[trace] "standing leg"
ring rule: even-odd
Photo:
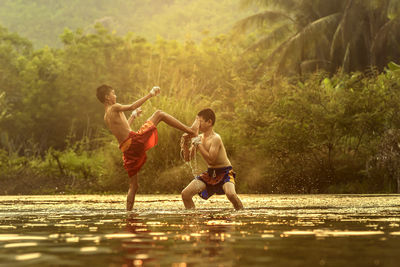
[[[135,199],[135,196],[138,189],[138,176],[137,174],[131,177],[130,178],[130,183],[128,192],[127,197],[127,206],[126,204],[127,211],[131,211],[133,207]]]
[[[205,183],[199,180],[195,179],[189,183],[189,185],[182,191],[181,196],[182,194],[182,199],[186,209],[194,209],[195,207],[195,205],[192,199],[194,195],[204,190],[206,187]]]
[[[197,119],[193,124],[192,127],[188,127],[172,116],[160,110],[158,110],[148,119],[151,121],[157,126],[159,122],[163,121],[164,122],[173,127],[189,134],[195,136],[197,136],[198,133],[199,123]]]
[[[229,200],[233,205],[236,210],[238,210],[243,209],[243,205],[239,198],[238,197],[235,190],[235,186],[234,184],[230,182],[226,182],[223,186],[223,189],[226,195]]]

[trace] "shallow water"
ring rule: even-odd
[[[240,195],[246,210],[234,211],[224,196],[214,196],[206,202],[195,196],[196,211],[185,211],[179,195],[137,195],[134,213],[125,212],[125,195],[75,195],[71,196],[0,196],[0,266],[99,266],[296,266],[400,266],[400,196],[396,195]]]

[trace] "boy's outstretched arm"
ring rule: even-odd
[[[152,97],[158,95],[160,92],[160,88],[156,86],[151,89],[151,90],[147,95],[143,97],[131,104],[127,105],[117,104],[113,105],[113,107],[117,112],[124,111],[130,111],[134,110],[138,108],[145,102]]]

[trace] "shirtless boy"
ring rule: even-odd
[[[141,111],[139,108],[144,102],[160,93],[160,87],[153,87],[147,95],[132,103],[127,105],[116,103],[116,95],[114,90],[111,86],[103,85],[97,88],[97,98],[104,104],[105,110],[104,120],[108,128],[117,139],[119,144],[119,147],[123,153],[124,166],[130,178],[130,184],[127,196],[127,203],[126,207],[128,211],[132,210],[134,203],[136,193],[138,189],[138,173],[146,160],[146,151],[153,147],[157,144],[158,138],[157,128],[158,123],[162,121],[173,127],[189,134],[193,136],[197,135],[199,122],[193,124],[191,128],[185,125],[170,115],[160,110],[156,111],[141,127],[137,132],[131,131],[130,124],[135,116],[131,116],[128,121],[124,113],[126,111],[134,111],[133,113],[139,114]]]
[[[182,192],[182,199],[186,209],[192,209],[196,208],[192,199],[195,194],[199,194],[200,198],[207,199],[214,194],[225,194],[236,210],[242,209],[243,206],[235,191],[235,173],[233,172],[231,164],[227,156],[225,148],[220,135],[214,132],[213,127],[215,120],[215,113],[210,109],[204,109],[198,113],[198,119],[200,122],[199,130],[203,133],[198,137],[201,141],[193,143],[198,146],[198,149],[208,165],[208,170],[195,178]]]

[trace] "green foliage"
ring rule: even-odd
[[[5,100],[5,93],[3,92],[1,93],[0,94],[0,122],[3,118],[7,118],[5,117],[9,116],[8,111],[9,108],[8,105]]]
[[[258,28],[264,29],[264,32],[258,32],[257,38],[249,49],[253,50],[259,49],[268,55],[267,59],[260,62],[260,68],[264,69],[268,68],[285,75],[292,74],[302,74],[320,69],[334,73],[341,68],[344,72],[363,71],[372,66],[381,70],[392,60],[400,60],[399,44],[400,40],[399,22],[399,1],[395,0],[370,1],[358,0],[331,0],[327,1],[313,0],[266,0],[262,1],[254,0],[243,0],[244,6],[255,4],[266,9],[241,20],[235,26],[237,31],[244,32],[249,29]]]
[[[278,81],[271,87],[262,87],[249,91],[249,97],[242,102],[241,106],[246,108],[239,109],[240,119],[240,124],[244,125],[238,139],[248,136],[246,143],[250,146],[256,144],[258,156],[266,159],[265,166],[266,170],[262,180],[271,182],[273,192],[332,192],[332,184],[362,184],[363,189],[345,192],[375,192],[384,189],[384,183],[361,182],[368,178],[365,174],[365,165],[377,154],[379,140],[387,128],[399,128],[399,122],[396,116],[399,112],[398,97],[398,74],[389,70],[385,73],[375,74],[369,77],[358,73],[348,74],[338,74],[329,79],[322,73],[312,75],[303,82],[296,82]],[[384,172],[375,173],[374,180],[380,180]]]
[[[377,147],[377,151],[375,155],[369,160],[366,171],[370,178],[378,175],[382,175],[381,183],[383,182],[384,186],[386,186],[388,191],[400,193],[400,175],[399,171],[400,163],[400,146],[399,141],[400,133],[398,129],[390,129],[385,132],[382,136],[381,140]]]
[[[120,36],[97,24],[92,32],[65,30],[61,37],[65,47],[58,49],[44,48],[33,51],[28,41],[2,29],[0,36],[0,69],[4,73],[0,87],[0,103],[3,114],[0,120],[0,194],[36,193],[62,193],[119,192],[126,191],[128,180],[122,165],[122,154],[114,137],[105,129],[103,119],[104,109],[95,96],[95,89],[104,82],[116,88],[119,103],[129,103],[144,95],[154,84],[162,87],[162,94],[143,104],[143,115],[133,123],[132,129],[136,131],[155,110],[162,109],[190,126],[200,108],[211,107],[216,111],[217,118],[215,129],[221,135],[237,175],[237,191],[243,193],[272,193],[393,192],[397,177],[387,165],[371,164],[383,153],[384,133],[400,127],[400,72],[396,63],[391,63],[384,72],[350,73],[338,72],[332,75],[321,72],[294,78],[277,77],[269,74],[259,75],[253,69],[263,55],[257,52],[242,53],[248,39],[241,39],[234,42],[225,35],[205,38],[199,43],[170,41],[160,38],[153,44],[132,33]],[[158,127],[159,144],[148,152],[148,161],[139,174],[140,193],[179,193],[193,177],[188,167],[184,165],[179,156],[180,132],[161,123]]]

